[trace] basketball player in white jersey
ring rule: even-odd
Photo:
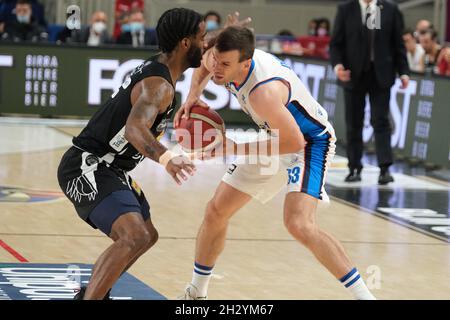
[[[236,96],[243,110],[251,116],[255,123],[264,129],[277,132],[279,143],[278,151],[269,144],[267,149],[269,155],[279,154],[279,170],[270,175],[264,172],[259,164],[243,164],[233,163],[225,174],[212,199],[208,202],[204,218],[197,237],[195,260],[192,282],[185,289],[184,299],[206,299],[209,280],[218,257],[224,248],[227,228],[231,217],[253,198],[264,203],[268,201],[287,185],[284,207],[284,224],[293,237],[312,252],[321,264],[348,289],[355,299],[375,299],[347,255],[339,241],[318,226],[315,218],[318,201],[329,201],[324,188],[325,175],[335,151],[335,134],[333,128],[327,119],[327,113],[312,97],[296,74],[280,60],[271,54],[255,49],[255,39],[251,30],[244,27],[228,27],[218,35],[214,46],[205,53],[201,67],[194,72],[190,92],[186,102],[176,114],[174,122],[176,128],[182,116],[188,116],[192,104],[203,104],[199,99],[210,77],[216,84],[223,85]],[[249,155],[258,151],[258,142],[252,142],[239,145],[227,139],[226,155]]]

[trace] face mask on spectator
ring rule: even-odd
[[[216,30],[219,28],[219,23],[218,25],[217,21],[213,20],[208,20],[206,24],[206,30],[207,32],[211,31]]]
[[[97,34],[101,34],[102,32],[106,30],[106,24],[103,22],[99,21],[94,23],[93,23],[92,27],[93,31],[97,33]]]
[[[31,19],[31,16],[29,15],[17,15],[17,21],[22,24],[29,24]]]
[[[310,30],[309,28],[308,35],[313,36],[316,34],[316,30],[313,28],[311,28]]]
[[[144,24],[139,22],[133,22],[131,23],[130,24],[130,32],[138,32],[144,29]]]
[[[318,36],[326,36],[327,34],[328,33],[326,28],[318,28],[317,32]]]
[[[125,32],[130,32],[131,30],[130,24],[126,23],[128,24],[122,24],[121,29],[122,32],[127,33]]]

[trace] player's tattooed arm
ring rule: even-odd
[[[125,138],[143,155],[159,163],[160,156],[166,152],[167,148],[158,141],[153,135],[150,130],[159,112],[163,112],[166,107],[170,105],[173,99],[174,93],[173,87],[164,79],[160,77],[149,77],[137,83],[132,90],[131,97],[132,108],[127,120],[125,132]]]

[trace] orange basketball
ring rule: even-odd
[[[213,148],[214,146],[222,141],[222,133],[224,129],[224,121],[218,113],[210,108],[205,108],[195,104],[191,109],[189,119],[183,118],[180,121],[179,125],[176,129],[176,137],[178,142],[186,152],[192,152],[205,151]]]

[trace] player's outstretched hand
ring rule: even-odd
[[[246,27],[251,23],[252,19],[249,17],[246,18],[242,20],[239,20],[239,11],[238,13],[237,11],[232,14],[230,14],[227,16],[227,20],[225,23],[224,27],[226,28],[230,26],[235,26]]]
[[[181,106],[174,116],[174,128],[178,128],[181,118],[184,117],[189,120],[189,116],[191,108],[195,105],[197,105],[205,108],[209,108],[209,107],[206,103],[199,99],[196,99],[188,98]]]
[[[173,158],[167,163],[166,170],[172,177],[178,185],[182,185],[181,179],[186,181],[188,177],[187,174],[193,176],[196,169],[194,165],[189,158],[183,155],[180,155]]]

